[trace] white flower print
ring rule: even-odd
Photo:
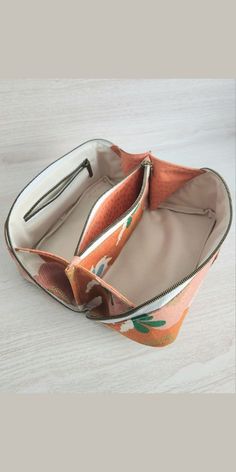
[[[126,321],[125,321],[121,324],[120,331],[121,332],[126,332],[134,328],[134,325],[132,320],[128,320]]]
[[[124,232],[125,232],[126,228],[126,221],[125,221],[122,226],[120,231],[116,242],[116,246],[118,245],[122,237]]]
[[[134,209],[130,215],[129,213],[128,219],[127,217],[123,224],[120,231],[116,242],[116,246],[117,246],[122,238],[123,235],[125,231],[130,225],[132,222],[133,215],[134,215],[137,210],[139,206],[139,203]]]

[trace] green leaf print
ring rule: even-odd
[[[137,321],[133,320],[134,328],[138,331],[142,333],[147,333],[149,332],[149,328],[142,324]]]
[[[126,222],[126,227],[127,229],[130,225],[132,221],[132,218],[135,213],[137,210],[139,206],[139,203],[134,209],[130,216],[128,218]]]
[[[148,328],[154,327],[158,327],[162,326],[166,324],[166,321],[162,320],[155,320],[152,315],[145,314],[138,317],[132,319],[134,327],[137,331],[144,333],[147,333],[151,330]]]
[[[138,317],[136,318],[143,321],[148,321],[153,319],[153,316],[152,315],[148,315],[144,314],[146,315],[141,315]]]
[[[145,322],[143,323],[148,323],[149,326],[156,327],[162,326],[166,324],[166,321],[162,320],[156,320],[152,321]]]
[[[130,216],[129,216],[126,222],[126,227],[127,229],[130,225],[132,221],[132,217]]]

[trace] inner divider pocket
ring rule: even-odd
[[[149,184],[150,166],[145,166],[136,170],[131,176],[140,179],[141,172],[142,182],[138,189],[138,196],[133,191],[131,205],[125,213],[112,224],[79,255],[74,257],[65,271],[67,276],[70,281],[76,302],[80,305],[84,305],[88,306],[92,309],[91,303],[100,303],[94,307],[101,313],[101,309],[105,315],[105,313],[111,316],[128,309],[134,306],[132,302],[128,300],[121,294],[106,283],[102,279],[109,268],[115,261],[127,241],[135,229],[142,216],[144,210],[147,204],[149,189]],[[125,179],[128,187],[131,180]],[[123,187],[123,199],[125,194],[125,187]],[[93,220],[89,223],[93,225]]]
[[[76,303],[79,310],[88,312],[92,311],[95,316],[98,315],[113,316],[124,313],[133,308],[134,308],[134,304],[106,282],[94,273],[81,266],[79,262],[79,258],[78,258],[78,263],[73,262],[65,271],[71,286]]]
[[[80,238],[75,254],[81,256],[91,244],[113,225],[121,219],[135,207],[145,190],[146,181],[148,181],[150,170],[150,160],[145,160],[139,167],[128,176],[99,198],[93,207],[89,214]]]
[[[75,310],[81,312],[93,311],[94,315],[105,315],[114,316],[125,312],[134,307],[134,304],[94,273],[91,272],[79,264],[79,258],[73,258],[78,260],[78,265],[75,260],[71,263],[65,259],[48,252],[36,249],[18,247],[14,249],[18,254],[18,259],[27,268],[26,273],[30,275],[35,281],[39,285],[53,296],[61,301],[65,304],[71,306]]]
[[[82,253],[78,254],[81,266],[101,277],[105,274],[111,264],[113,264],[127,241],[135,229],[141,218],[144,210],[147,204],[149,189],[149,176],[150,168],[145,166],[146,167],[137,169],[132,175],[132,179],[131,183],[134,185],[134,178],[136,178],[136,186],[140,178],[140,172],[142,172],[142,185],[138,187],[138,191],[136,193],[137,188],[133,187],[132,192],[132,196],[129,200],[130,205],[128,209],[109,226],[93,241],[92,241]],[[125,200],[126,193],[125,192],[127,185],[130,190],[130,180],[125,179],[126,186],[122,187],[123,198]],[[99,222],[100,210],[102,211],[101,205],[95,215],[95,217]],[[108,199],[103,203],[109,210],[110,201],[109,194]],[[88,230],[93,226],[94,217],[90,223]],[[111,204],[114,204],[114,200],[112,197]],[[122,194],[119,194],[120,199]]]

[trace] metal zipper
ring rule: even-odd
[[[201,168],[201,170],[206,170],[210,171],[216,175],[222,182],[226,190],[228,196],[230,212],[230,216],[229,223],[225,232],[216,248],[215,248],[204,262],[190,274],[184,278],[180,281],[170,287],[157,296],[151,299],[146,301],[140,305],[122,314],[115,317],[107,316],[101,316],[97,317],[96,315],[92,315],[92,313],[87,312],[86,317],[97,321],[114,320],[114,323],[119,321],[122,317],[122,321],[125,321],[125,317],[131,316],[133,312],[135,318],[135,312],[141,308],[154,302],[158,300],[171,292],[189,280],[193,277],[210,261],[214,254],[216,254],[224,241],[230,229],[232,221],[232,200],[229,189],[226,183],[220,174],[210,168]]]
[[[122,214],[122,216],[117,219],[111,224],[102,231],[97,238],[96,238],[87,245],[85,250],[77,254],[77,251],[83,237],[88,222],[93,209],[101,197],[106,194],[109,190],[108,190],[101,195],[96,201],[90,210],[87,218],[84,225],[84,229],[82,232],[77,245],[74,255],[80,257],[101,237],[110,229],[129,214],[135,207],[142,196],[145,190],[146,180],[147,182],[145,170],[144,172],[143,181],[141,189],[139,194],[135,201],[127,211]],[[148,167],[152,170],[152,164],[150,160],[146,159],[143,160],[138,168],[143,167],[144,169]],[[133,174],[131,172],[129,175]],[[136,172],[138,169],[137,167]]]
[[[61,180],[52,188],[41,197],[37,201],[26,213],[23,218],[27,222],[40,211],[59,197],[63,192],[72,182],[83,169],[88,169],[89,177],[93,177],[93,173],[91,165],[88,159],[85,159],[77,168]],[[59,187],[63,185],[64,182],[65,184],[53,197],[37,208],[38,205]]]

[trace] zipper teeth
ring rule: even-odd
[[[44,208],[50,204],[60,196],[63,192],[73,181],[80,173],[83,170],[87,168],[89,173],[89,176],[92,177],[92,171],[90,163],[86,158],[77,168],[65,177],[62,179],[40,198],[37,201],[27,212],[23,217],[26,222],[28,221]],[[44,203],[43,204],[43,200],[47,197],[51,195],[50,194],[63,184],[64,183],[66,184],[60,189],[59,190],[56,195],[52,196],[53,197]],[[42,201],[42,205],[37,208],[37,207]]]
[[[89,243],[85,250],[77,254],[77,250],[83,237],[84,231],[82,233],[77,246],[74,255],[81,257],[94,243],[115,225],[129,214],[137,204],[143,195],[145,190],[147,179],[147,175],[144,170],[144,174],[142,186],[138,196],[135,201],[127,211],[123,213],[121,217],[118,218],[101,232],[98,237]],[[86,228],[88,222],[91,214],[95,206],[101,197],[107,193],[107,191],[105,191],[97,200],[89,212],[88,216],[84,225],[84,228]],[[150,162],[148,161],[143,161],[139,167],[152,167]],[[133,173],[129,174],[130,175]]]
[[[230,192],[228,186],[224,180],[219,173],[215,171],[210,168],[201,168],[201,170],[207,170],[212,172],[219,177],[223,184],[227,192],[228,198],[229,199],[230,215],[229,223],[225,232],[223,236],[215,249],[211,253],[205,261],[196,269],[192,273],[185,277],[179,282],[173,285],[168,289],[167,289],[157,296],[153,298],[146,301],[140,305],[131,310],[116,317],[109,317],[105,316],[101,317],[92,316],[87,312],[86,317],[98,321],[102,321],[114,319],[114,323],[120,320],[125,321],[125,318],[131,315],[139,309],[146,305],[150,304],[168,294],[181,285],[186,282],[198,273],[210,260],[217,252],[224,241],[228,233],[231,226],[232,220],[232,200]]]

